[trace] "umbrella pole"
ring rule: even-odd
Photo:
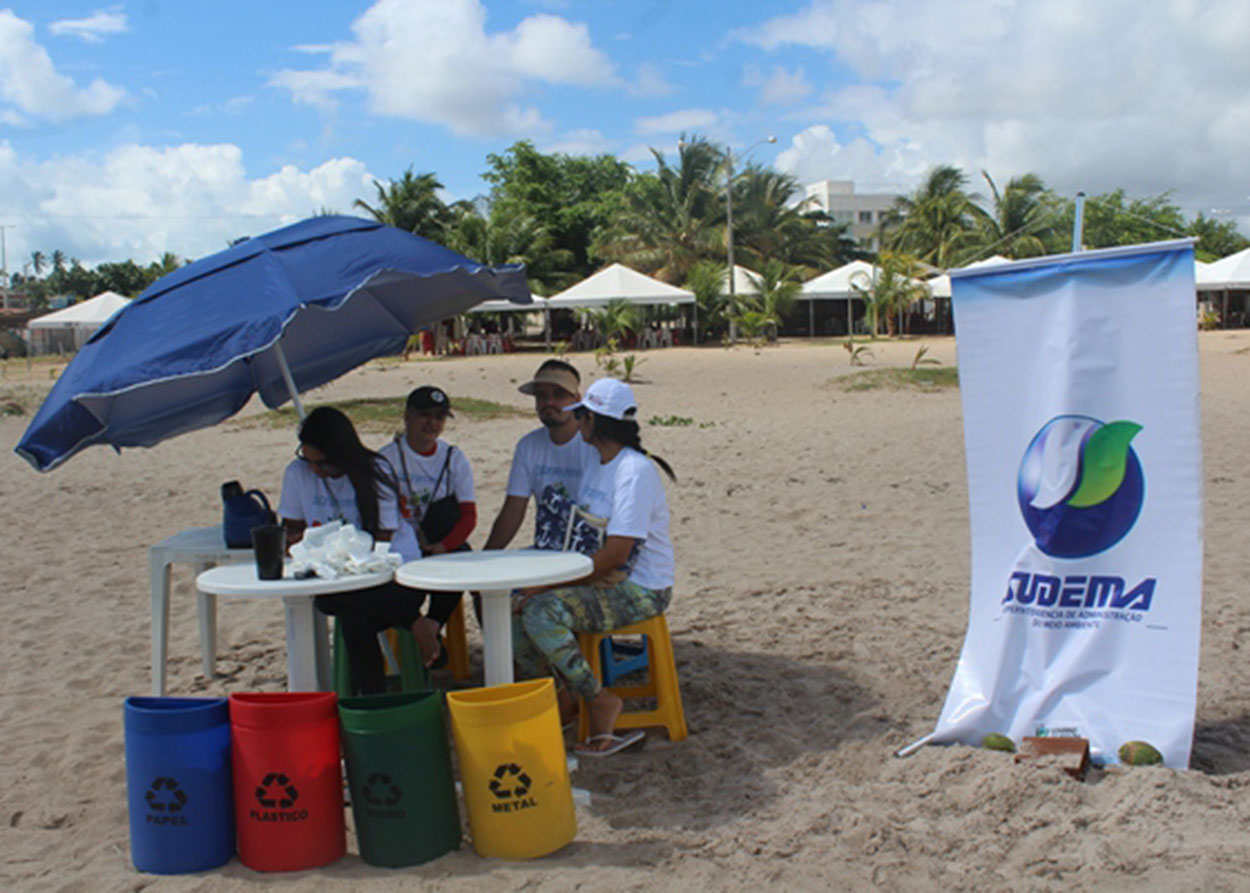
[[[304,408],[280,343],[274,343],[275,356],[281,373],[286,385],[299,421],[303,422],[306,416]]]

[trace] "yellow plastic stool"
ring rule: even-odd
[[[444,627],[444,643],[448,656],[448,666],[454,679],[461,682],[470,677],[470,669],[466,630],[465,605],[466,598],[462,598]]]
[[[639,698],[655,698],[657,707],[653,710],[622,712],[616,723],[616,729],[630,729],[660,726],[666,728],[670,741],[682,741],[688,735],[671,641],[665,616],[660,615],[629,626],[602,632],[577,632],[580,650],[598,680],[602,678],[599,642],[607,636],[644,635],[649,636],[650,657],[647,683],[639,686],[613,686],[608,689],[622,699]],[[579,714],[579,740],[585,742],[589,736],[589,713],[583,704]]]

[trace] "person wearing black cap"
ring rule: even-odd
[[[405,507],[405,522],[411,526],[425,556],[469,549],[466,539],[475,527],[477,516],[472,468],[464,453],[440,438],[448,417],[452,417],[452,404],[447,394],[436,386],[420,386],[408,395],[404,417],[404,432],[379,451],[395,470]],[[444,656],[438,633],[457,607],[462,594],[431,593],[428,613],[413,624],[413,632],[428,664],[435,665]]]

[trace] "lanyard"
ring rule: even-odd
[[[325,488],[333,508],[334,516],[330,520],[340,520],[347,524],[346,517],[342,510],[339,502],[328,482],[327,478],[320,478]]]
[[[398,454],[406,486],[409,491],[409,498],[412,504],[414,513],[422,513],[422,507],[411,481],[406,462],[405,454],[406,446],[401,435],[396,435],[395,440],[398,450]],[[450,458],[454,447],[449,445],[446,459],[430,493],[429,501],[433,502],[439,486],[449,469]],[[448,476],[447,485],[447,494],[451,496],[451,480]]]

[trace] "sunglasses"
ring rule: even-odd
[[[337,467],[334,462],[327,459],[311,459],[304,454],[302,444],[295,449],[295,456],[300,460],[316,467],[325,469]]]

